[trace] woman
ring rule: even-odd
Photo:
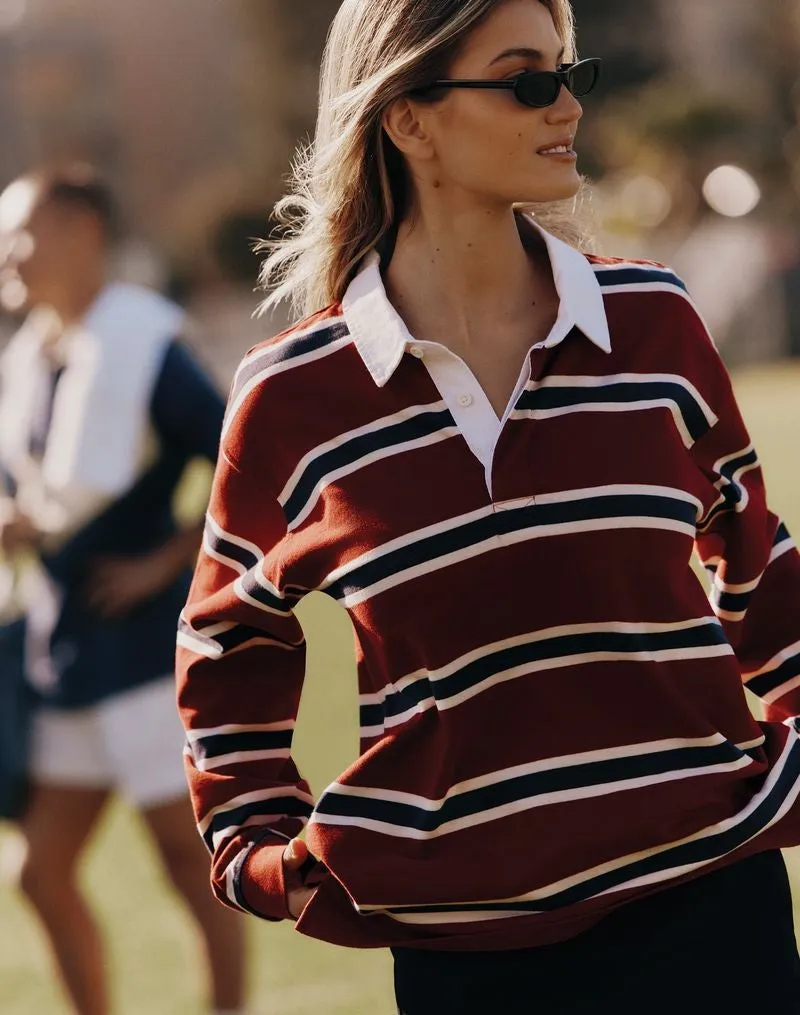
[[[266,280],[310,317],[245,357],[232,392],[202,554],[180,635],[180,700],[190,745],[188,770],[200,829],[214,855],[213,888],[222,902],[267,919],[295,918],[300,931],[344,945],[394,948],[397,1003],[405,1015],[504,1011],[623,1013],[731,1010],[782,1011],[800,985],[788,887],[778,848],[800,841],[798,710],[800,559],[785,529],[766,509],[760,472],[722,364],[679,279],[661,266],[585,256],[542,228],[550,204],[576,196],[580,186],[573,143],[596,63],[575,66],[571,11],[563,0],[346,0],[334,22],[325,58],[317,138],[299,173],[294,226],[266,260]],[[321,590],[345,606],[356,630],[361,707],[361,757],[315,802],[293,764],[290,747],[303,676],[304,642],[291,609],[309,590]],[[714,577],[713,609],[689,565],[695,541]],[[767,702],[769,722],[756,723],[747,708],[741,679]],[[308,847],[296,837],[308,820]]]

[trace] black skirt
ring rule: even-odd
[[[587,932],[566,942],[523,950],[492,952],[440,952],[402,948],[394,950],[396,996],[400,1015],[718,1015],[789,1015],[800,1010],[800,965],[793,925],[791,894],[783,858],[779,852],[767,852],[621,908]]]

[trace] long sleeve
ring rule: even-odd
[[[254,464],[246,414],[224,438],[213,486],[204,540],[189,598],[180,622],[177,662],[179,708],[187,731],[186,766],[198,827],[213,857],[212,882],[215,894],[223,903],[271,920],[287,917],[281,856],[287,841],[301,831],[313,808],[314,800],[292,761],[290,750],[305,670],[305,644],[302,630],[291,609],[301,593],[280,588],[287,535],[282,510],[271,492],[261,462]]]
[[[701,354],[709,401],[719,421],[693,448],[694,459],[710,485],[710,496],[698,527],[697,550],[712,578],[711,599],[715,610],[736,653],[745,685],[765,702],[768,719],[778,721],[800,714],[800,556],[785,525],[768,507],[762,472],[756,453],[740,413],[726,369],[703,329]]]

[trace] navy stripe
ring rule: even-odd
[[[252,731],[212,735],[195,740],[192,747],[192,754],[195,759],[211,759],[238,752],[250,752],[285,749],[291,748],[293,730],[288,729],[277,731]]]
[[[322,349],[349,334],[346,324],[341,320],[326,327],[322,326],[308,334],[297,337],[290,337],[267,348],[257,355],[253,362],[241,368],[230,396],[229,403],[233,404],[241,391],[251,380],[266,370],[277,365]]]
[[[712,508],[699,524],[699,529],[706,529],[717,516],[735,509],[742,502],[744,494],[741,482],[734,479],[735,473],[744,468],[758,463],[758,457],[754,449],[747,453],[733,459],[722,466],[719,475],[724,482],[720,485],[720,491],[723,501]]]
[[[441,807],[434,811],[398,802],[337,793],[335,789],[326,793],[317,805],[317,812],[335,817],[351,817],[375,820],[424,832],[432,833],[451,821],[480,814],[506,805],[550,794],[656,776],[676,771],[696,770],[740,760],[744,752],[728,741],[709,747],[688,747],[632,757],[589,762],[583,764],[528,774],[466,792],[445,800]]]
[[[787,797],[796,787],[800,774],[800,745],[796,744],[790,751],[786,764],[771,793],[748,817],[731,828],[672,848],[630,863],[624,867],[598,876],[543,899],[529,902],[501,902],[410,907],[398,907],[388,910],[395,913],[430,913],[514,911],[525,912],[549,912],[583,902],[601,893],[624,887],[626,883],[636,879],[685,866],[711,862],[736,850],[765,829],[774,819]]]
[[[637,382],[629,381],[594,387],[570,386],[566,383],[558,386],[548,384],[533,390],[524,391],[517,404],[519,410],[550,410],[585,404],[629,403],[645,400],[665,400],[673,402],[677,406],[694,441],[698,440],[712,428],[699,404],[689,391],[678,383],[663,381],[647,381]]]
[[[676,286],[687,292],[687,287],[683,280],[667,269],[660,269],[650,266],[632,266],[628,268],[618,269],[596,266],[595,273],[600,286],[635,285],[646,283],[659,282]]]
[[[386,715],[385,708],[385,704],[376,704],[362,705],[359,710],[361,727],[369,727],[382,726]]]
[[[720,592],[715,597],[718,609],[733,613],[743,613],[748,609],[753,593],[736,593]]]
[[[565,658],[582,654],[605,652],[617,654],[651,653],[668,650],[705,647],[727,644],[724,630],[716,620],[707,624],[682,630],[652,633],[589,632],[582,634],[567,634],[501,649],[471,662],[448,677],[432,681],[429,677],[422,677],[400,691],[388,696],[382,706],[369,705],[361,708],[361,726],[379,724],[385,716],[392,717],[403,713],[431,697],[441,702],[460,694],[499,673],[532,663]],[[383,713],[377,723],[368,721],[368,717],[377,715],[377,708]]]
[[[778,525],[775,537],[773,543],[773,547],[791,539],[790,532],[784,523],[780,522]]]
[[[325,591],[337,600],[369,587],[387,577],[496,537],[539,527],[587,520],[642,516],[677,521],[694,528],[696,518],[695,505],[678,499],[652,494],[614,494],[549,504],[529,504],[513,509],[497,511],[444,532],[418,540],[357,567],[331,584]]]
[[[263,605],[287,615],[291,613],[293,606],[300,598],[299,594],[288,594],[283,598],[270,591],[257,581],[252,573],[248,572],[241,579],[241,585],[244,591],[250,598]]]
[[[749,690],[758,696],[762,697],[772,692],[784,684],[800,675],[800,652],[783,662],[775,669],[747,681],[746,685]]]
[[[215,553],[238,562],[248,570],[250,570],[258,565],[261,559],[256,553],[240,545],[217,534],[209,522],[205,524],[205,538],[210,547]]]
[[[213,836],[219,831],[226,829],[238,829],[250,818],[257,815],[275,821],[285,818],[309,818],[313,808],[309,803],[292,796],[277,797],[240,806],[215,815],[203,836],[209,848],[213,851]]]
[[[750,449],[749,451],[741,455],[726,462],[720,469],[720,475],[724,478],[731,484],[735,484],[734,475],[743,468],[757,464],[758,458],[755,449]],[[737,499],[734,503],[738,503]]]
[[[306,468],[284,506],[287,520],[290,524],[295,519],[312,496],[317,485],[325,476],[350,465],[375,452],[388,449],[432,434],[445,428],[455,426],[451,413],[447,409],[422,413],[411,418],[356,437],[314,459]]]

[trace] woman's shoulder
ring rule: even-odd
[[[294,323],[252,347],[240,362],[230,389],[226,419],[226,430],[237,421],[243,423],[266,412],[281,414],[289,410],[297,401],[299,391],[309,392],[319,385],[324,385],[328,367],[327,359],[349,344],[350,340],[340,305],[333,305]]]
[[[625,323],[624,331],[630,331],[630,340],[640,347],[642,337],[646,335],[649,348],[688,370],[698,370],[702,373],[717,369],[719,354],[708,327],[683,278],[669,265],[657,261],[593,255],[587,255],[605,300],[620,300],[614,320]],[[626,298],[637,296],[636,304]]]
[[[685,282],[671,267],[658,261],[586,254],[587,259],[593,269],[598,282],[603,291],[609,295],[618,294],[652,292],[672,292],[685,298],[688,297],[688,290]]]
[[[346,330],[341,304],[333,304],[300,320],[289,323],[249,349],[242,360],[240,367],[257,360],[269,361],[274,358],[283,359],[293,353],[298,354],[315,349],[322,349],[341,338]],[[275,323],[274,317],[271,323]]]

